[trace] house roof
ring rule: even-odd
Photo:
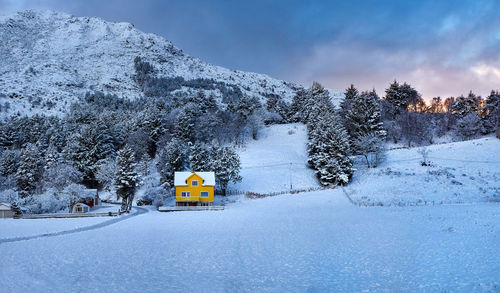
[[[186,180],[192,175],[196,173],[199,176],[204,180],[202,184],[202,186],[215,186],[215,173],[213,172],[175,172],[174,175],[174,186],[187,186],[187,184]]]
[[[95,197],[97,193],[97,189],[86,189],[82,190],[83,197],[82,195],[82,197],[86,199],[90,198],[94,198]]]
[[[7,203],[0,202],[0,206],[0,210],[6,210],[5,208],[1,208],[3,206],[7,208],[7,210],[9,210],[11,209],[11,204]]]
[[[79,205],[80,206],[87,207],[91,208],[89,206],[83,203],[76,203],[75,206]]]

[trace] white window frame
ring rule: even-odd
[[[200,197],[203,198],[208,198],[209,196],[209,192],[207,191],[201,191],[200,193]],[[204,193],[206,193],[206,196],[203,196]]]
[[[190,191],[181,191],[181,197],[190,197]]]
[[[195,186],[198,187],[199,185],[198,186],[199,181],[197,180],[192,180],[191,182],[191,186]]]

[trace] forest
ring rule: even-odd
[[[499,137],[500,109],[500,93],[494,90],[484,99],[471,92],[466,96],[442,98],[436,97],[426,103],[417,90],[407,83],[391,82],[382,98],[374,90],[360,91],[353,85],[347,88],[343,99],[336,108],[327,90],[318,83],[299,91],[291,102],[277,95],[267,95],[266,101],[245,95],[239,88],[209,79],[186,80],[182,78],[159,77],[154,67],[138,57],[134,61],[134,79],[144,94],[142,98],[133,100],[99,92],[89,92],[70,106],[67,115],[53,116],[38,115],[32,116],[14,115],[0,122],[0,202],[8,202],[20,207],[27,213],[45,213],[63,210],[80,200],[85,188],[116,193],[122,200],[122,210],[129,210],[138,189],[145,190],[140,201],[146,204],[161,205],[170,196],[174,170],[215,171],[217,180],[217,193],[225,196],[230,182],[241,180],[238,150],[246,141],[259,138],[259,131],[266,125],[284,123],[301,122],[307,125],[309,166],[315,170],[319,182],[325,186],[347,185],[354,172],[353,164],[361,162],[369,167],[376,167],[383,161],[386,148],[422,146],[442,142],[466,140],[496,132]]]

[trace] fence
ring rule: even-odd
[[[330,189],[330,187],[308,187],[310,188],[296,189],[289,190],[283,191],[279,191],[263,193],[260,193],[248,191],[240,194],[244,194],[246,197],[251,199],[262,198],[281,195],[288,194],[296,194],[300,193],[316,191],[321,190]]]
[[[14,218],[17,219],[35,219],[56,218],[75,218],[94,217],[98,217],[117,216],[120,214],[117,212],[104,212],[102,213],[68,213],[46,214],[29,214],[15,215]]]
[[[188,211],[207,211],[224,210],[224,206],[163,206],[158,208],[158,211],[163,212]]]

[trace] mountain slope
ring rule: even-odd
[[[35,113],[50,110],[54,112],[64,111],[71,102],[89,91],[100,91],[125,97],[136,98],[143,94],[134,79],[134,59],[138,57],[154,66],[159,77],[182,77],[187,80],[202,78],[237,86],[245,94],[263,99],[270,94],[276,94],[289,101],[301,87],[287,82],[274,79],[262,74],[231,70],[222,67],[211,65],[185,54],[166,39],[156,35],[144,33],[134,28],[132,24],[107,22],[99,18],[75,17],[64,13],[49,11],[34,11],[30,10],[13,15],[0,17],[0,75],[0,105],[5,112],[7,102],[11,106],[7,113]]]

